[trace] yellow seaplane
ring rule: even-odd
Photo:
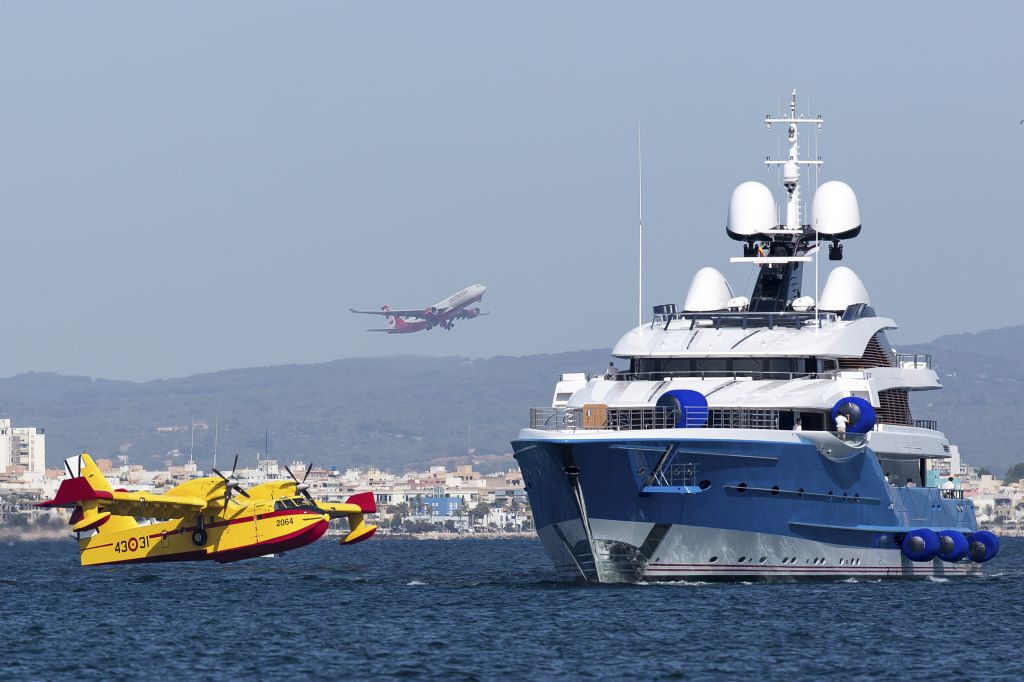
[[[224,563],[296,549],[318,540],[326,531],[331,518],[347,517],[350,531],[339,542],[347,546],[370,538],[377,529],[364,521],[364,515],[377,511],[372,492],[350,495],[344,503],[330,503],[314,500],[305,481],[311,465],[300,482],[287,467],[291,480],[270,481],[244,491],[235,477],[238,455],[228,477],[214,468],[215,476],[194,479],[181,484],[163,494],[114,489],[88,454],[83,453],[64,462],[70,476],[62,482],[54,498],[36,506],[73,509],[69,523],[78,538],[82,566],[147,562],[213,560]],[[140,524],[136,519],[156,519],[154,523]]]

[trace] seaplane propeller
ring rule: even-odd
[[[284,467],[287,472],[296,483],[296,491],[304,496],[311,504],[316,505],[316,502],[309,492],[309,485],[305,482],[313,466],[312,461],[306,466],[304,475],[301,481],[297,478],[287,465]]]
[[[248,499],[251,496],[243,490],[235,476],[235,472],[238,460],[238,455],[236,452],[230,476],[226,476],[215,468],[211,470],[224,480],[225,487],[224,506],[226,508],[231,499],[233,492],[237,492]]]

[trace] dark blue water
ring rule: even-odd
[[[0,597],[4,610],[0,679],[226,679],[243,676],[259,679],[415,678],[446,679],[625,677],[684,679],[759,677],[778,679],[947,677],[1020,679],[1020,637],[1024,627],[1024,540],[1007,540],[985,577],[941,582],[931,580],[784,584],[661,584],[626,586],[583,586],[558,583],[537,540],[413,541],[380,539],[347,548],[325,541],[276,559],[256,559],[225,566],[208,563],[82,569],[74,541],[21,543],[0,546]]]

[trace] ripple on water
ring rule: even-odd
[[[538,679],[636,677],[638,661],[652,662],[652,677],[687,679],[695,677],[754,677],[770,669],[776,678],[810,679],[842,673],[850,679],[879,677],[899,670],[900,676],[934,676],[934,657],[906,657],[906,641],[944,652],[943,666],[956,670],[973,669],[978,649],[962,645],[979,625],[963,621],[963,613],[984,613],[989,680],[1014,669],[1018,624],[1024,620],[1024,540],[1007,539],[984,577],[944,580],[940,588],[928,581],[857,580],[809,583],[718,583],[709,581],[597,586],[560,582],[539,542],[529,540],[369,542],[341,549],[335,543],[319,543],[271,561],[250,560],[224,566],[211,562],[84,569],[78,566],[75,543],[24,544],[0,553],[0,570],[5,619],[4,677],[23,679],[154,677],[215,680],[225,676],[334,678],[346,670],[368,678],[485,679],[511,676]],[[871,655],[855,655],[850,647],[835,645],[838,635]],[[929,613],[930,618],[909,618],[907,613]],[[671,643],[687,643],[682,654]],[[705,589],[672,590],[675,585]]]

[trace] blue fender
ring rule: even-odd
[[[940,543],[939,536],[931,529],[921,528],[906,533],[901,544],[902,552],[909,559],[916,562],[927,562],[933,560],[938,554],[940,550]]]
[[[678,415],[675,426],[679,428],[700,428],[706,425],[709,412],[707,398],[698,391],[680,389],[666,392],[659,397],[656,404],[657,408],[675,411]]]
[[[938,533],[940,544],[939,558],[946,562],[956,562],[961,560],[967,556],[969,549],[969,544],[967,539],[963,534],[958,531],[952,530],[943,530]]]
[[[833,419],[840,413],[844,414],[848,419],[847,432],[861,434],[867,433],[873,429],[877,420],[877,416],[874,407],[865,399],[857,396],[843,397],[836,402],[831,411]]]
[[[988,561],[993,558],[998,554],[1000,542],[997,536],[989,531],[982,530],[971,534],[968,539],[969,545],[968,555],[971,560],[977,563],[982,563]]]

